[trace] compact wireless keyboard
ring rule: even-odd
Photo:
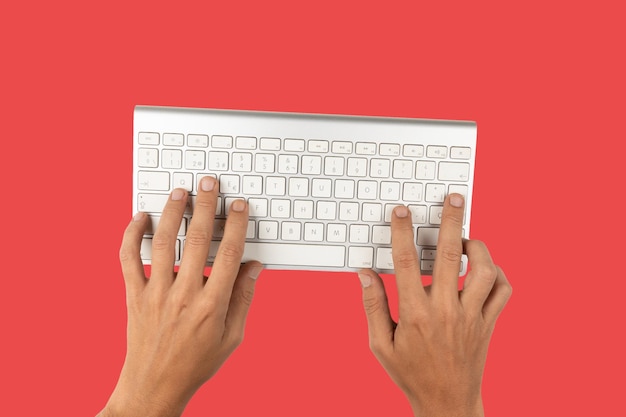
[[[231,202],[240,197],[249,202],[249,220],[243,261],[258,260],[271,269],[345,271],[372,268],[382,273],[393,273],[390,220],[393,208],[401,204],[408,206],[412,216],[416,246],[420,257],[422,274],[432,274],[444,197],[452,192],[464,194],[466,202],[463,236],[469,237],[476,142],[476,124],[472,122],[370,117],[136,106],[134,111],[133,212],[142,211],[149,214],[152,221],[141,246],[141,256],[145,265],[151,262],[151,238],[170,192],[178,187],[187,189],[191,194],[190,203],[180,227],[176,250],[177,264],[181,258],[199,180],[208,175],[219,179],[220,189],[213,239],[207,265],[213,262]],[[466,272],[467,260],[464,256],[460,275]]]

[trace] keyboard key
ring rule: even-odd
[[[154,234],[156,231],[161,218],[161,216],[150,215],[148,216],[149,220],[148,225],[146,229],[146,234]],[[178,232],[178,236],[185,236],[186,232],[187,219],[183,218],[180,225]]]
[[[370,176],[374,178],[388,178],[390,175],[390,161],[387,159],[372,159],[371,161]]]
[[[404,145],[403,150],[403,156],[408,157],[420,158],[424,156],[424,147],[421,145]]]
[[[191,134],[190,133],[187,137],[188,141],[188,146],[191,147],[197,147],[204,148],[208,147],[208,140],[209,140],[207,135]]]
[[[332,182],[330,179],[320,178],[316,178],[312,180],[312,184],[311,193],[312,197],[316,197],[327,198],[331,197]]]
[[[363,181],[358,181],[358,185],[357,198],[363,200],[375,200],[377,197],[378,183],[374,181],[369,181],[361,180]]]
[[[282,226],[281,239],[287,241],[299,241],[301,238],[301,224],[298,222],[283,222],[281,228]]]
[[[391,244],[391,226],[373,226],[372,231],[372,243],[378,244],[382,244],[386,245]]]
[[[182,188],[188,191],[193,191],[193,174],[185,172],[175,172],[173,175],[172,188]]]
[[[137,195],[137,206],[139,210],[144,212],[151,213],[160,213],[163,209],[169,198],[169,194],[141,193]],[[191,207],[189,203],[185,211],[187,213],[191,213]]]
[[[336,218],[337,203],[330,201],[318,201],[316,211],[316,218],[320,220],[335,220]]]
[[[431,180],[435,178],[436,163],[432,161],[418,161],[416,165],[416,179]]]
[[[265,137],[260,139],[260,148],[261,150],[270,151],[279,151],[281,148],[281,140],[278,138],[271,138]]]
[[[229,168],[229,152],[210,151],[208,158],[208,169],[211,171],[227,171]]]
[[[376,143],[370,142],[357,142],[356,144],[356,148],[355,153],[359,155],[375,155],[377,146]]]
[[[329,156],[324,159],[324,174],[328,176],[343,176],[344,172],[344,158],[340,157],[333,157]]]
[[[379,154],[382,156],[399,156],[400,154],[400,145],[398,144],[394,144],[384,143],[380,145],[380,149]]]
[[[212,143],[212,147],[215,148],[229,149],[232,148],[233,142],[232,136],[215,135],[211,137]]]
[[[158,167],[158,149],[150,148],[139,148],[138,151],[137,158],[138,166],[141,167],[155,168]]]
[[[138,189],[143,190],[164,191],[168,191],[170,188],[170,175],[168,172],[150,171],[138,171]]]
[[[345,246],[300,244],[292,244],[247,242],[244,247],[244,251],[242,259],[242,263],[252,260],[258,261],[270,268],[275,265],[284,266],[334,267],[343,267],[345,264]],[[219,246],[219,242],[215,242],[211,246],[209,252],[209,261],[214,261]]]
[[[348,266],[352,268],[372,268],[373,264],[373,259],[374,247],[363,247],[353,246],[349,248],[348,259]]]
[[[240,181],[240,177],[236,175],[226,175],[224,174],[219,177],[219,190],[221,194],[238,194],[239,192]]]
[[[348,160],[347,175],[353,177],[365,177],[367,174],[367,159],[363,158],[349,158]]]
[[[159,145],[159,135],[158,133],[150,132],[139,132],[138,135],[138,143],[141,145]]]
[[[296,174],[298,171],[298,155],[278,155],[278,173],[283,174]]]
[[[349,242],[352,243],[365,244],[369,243],[369,226],[365,225],[357,224],[351,224],[349,231]]]
[[[256,154],[255,157],[255,171],[258,173],[275,173],[275,155],[271,154]]]
[[[324,223],[305,223],[304,240],[311,242],[322,242],[324,235]]]
[[[205,151],[198,151],[186,150],[185,153],[185,168],[189,170],[205,170]]]
[[[257,148],[257,141],[256,137],[242,136],[237,136],[235,142],[235,146],[237,149],[246,150],[253,150]]]
[[[294,202],[293,213],[293,217],[297,219],[313,219],[314,213],[314,202],[310,200],[296,200]]]
[[[430,158],[446,158],[447,154],[447,147],[443,146],[428,146],[427,149],[427,157]]]
[[[445,198],[445,184],[440,184],[430,183],[426,185],[425,197],[425,201],[429,202],[442,203]]]
[[[232,155],[232,170],[236,172],[252,172],[252,154],[248,153],[234,152]]]
[[[343,154],[348,154],[352,153],[352,142],[340,141],[336,141],[332,142],[332,153]]]
[[[382,247],[377,249],[376,262],[376,268],[381,269],[393,270],[394,268],[392,254],[392,249],[390,248]]]
[[[303,152],[305,149],[305,141],[301,139],[285,139],[283,144],[284,148],[285,151],[294,152]]]
[[[417,230],[417,245],[422,246],[430,246],[435,247],[437,244],[439,232],[440,229],[437,227],[419,227]]]
[[[164,149],[162,152],[161,164],[163,168],[170,169],[178,169],[182,168],[182,151],[180,150]]]
[[[258,224],[259,229],[258,234],[259,239],[275,240],[278,239],[278,227],[279,223],[276,221],[259,221]],[[244,245],[247,247],[253,244],[248,242]]]
[[[407,160],[394,160],[393,165],[393,178],[400,179],[411,179],[413,175],[413,161]]]
[[[329,142],[324,140],[309,140],[308,143],[308,151],[312,153],[324,153],[328,152],[329,148]]]
[[[439,165],[438,179],[444,181],[468,181],[469,177],[469,170],[470,168],[469,163],[445,162],[440,162]]]
[[[268,213],[268,200],[261,198],[248,198],[249,214],[250,217],[267,217]]]
[[[184,144],[184,135],[182,134],[170,133],[164,133],[163,136],[163,144],[166,146],[183,146]]]
[[[346,242],[347,236],[347,226],[344,224],[340,224],[332,223],[327,225],[327,241],[334,243],[342,243]]]
[[[450,158],[455,159],[470,159],[471,155],[471,148],[467,147],[451,147],[450,152]]]
[[[304,197],[309,195],[309,190],[308,188],[309,182],[308,178],[294,177],[289,178],[289,187],[288,194],[291,196],[300,197]]]

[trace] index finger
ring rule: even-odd
[[[205,293],[225,316],[233,290],[234,283],[239,271],[244,250],[245,239],[248,225],[248,204],[243,200],[235,200],[232,204],[227,219],[223,237],[219,245],[218,249],[209,278],[204,289]]]
[[[393,211],[391,226],[392,238],[392,255],[398,292],[398,298],[400,314],[401,316],[403,311],[412,311],[419,301],[420,297],[424,297],[425,293],[421,279],[420,263],[415,244],[411,214],[406,206],[398,206]]]
[[[433,273],[432,292],[433,296],[441,299],[453,296],[458,298],[458,283],[463,249],[462,242],[462,229],[464,214],[464,199],[462,195],[454,193],[447,197],[444,203],[435,259]]]

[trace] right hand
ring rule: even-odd
[[[407,396],[416,416],[482,416],[481,382],[489,343],[497,318],[511,295],[511,287],[501,269],[494,264],[485,245],[477,240],[462,240],[463,208],[463,197],[452,193],[445,201],[433,275],[432,286],[423,287],[420,273],[420,263],[415,246],[410,213],[406,207],[395,207],[392,219],[392,246],[399,302],[399,316],[397,324],[392,320],[382,279],[373,271],[369,269],[359,271],[363,289],[363,301],[367,317],[371,350],[393,380]],[[460,263],[463,251],[467,254],[471,266],[462,291],[458,292]]]

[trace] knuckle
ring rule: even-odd
[[[443,245],[437,249],[437,256],[442,258],[446,262],[455,265],[461,262],[462,256],[462,250],[460,247],[456,247],[449,245]]]
[[[377,338],[376,338],[371,337],[369,341],[369,347],[371,352],[377,357],[381,357],[385,356],[386,349],[386,345],[382,341]]]
[[[244,333],[242,332],[233,332],[230,337],[228,342],[229,350],[232,351],[242,344],[244,339]]]
[[[455,226],[462,226],[463,222],[463,215],[462,210],[459,212],[455,211],[445,210],[442,218],[442,222],[446,221],[445,222]]]
[[[173,245],[173,241],[170,237],[165,235],[161,233],[158,233],[153,236],[152,241],[152,247],[155,251],[168,249]]]
[[[498,272],[497,268],[493,263],[486,264],[485,263],[474,266],[474,272],[477,277],[490,283],[494,283],[496,280]]]
[[[213,199],[202,198],[198,198],[195,202],[195,206],[194,208],[210,209],[214,208],[216,203],[215,203]]]
[[[394,265],[398,268],[403,269],[414,269],[418,270],[418,262],[417,255],[415,250],[400,250],[392,252]]]
[[[123,245],[120,247],[119,254],[119,258],[122,263],[126,262],[135,258],[135,251],[127,246],[128,245]]]
[[[380,311],[383,307],[381,300],[375,297],[368,297],[363,299],[363,304],[366,314],[371,315],[376,313]]]
[[[245,288],[239,292],[239,295],[240,299],[244,305],[249,307],[251,305],[254,295],[254,290],[251,288]]]
[[[240,263],[241,259],[243,255],[243,247],[244,246],[225,241],[221,241],[219,248],[218,256],[227,262]]]
[[[193,246],[202,247],[210,245],[210,240],[209,233],[206,231],[195,229],[191,229],[187,232],[186,239],[186,245]]]

